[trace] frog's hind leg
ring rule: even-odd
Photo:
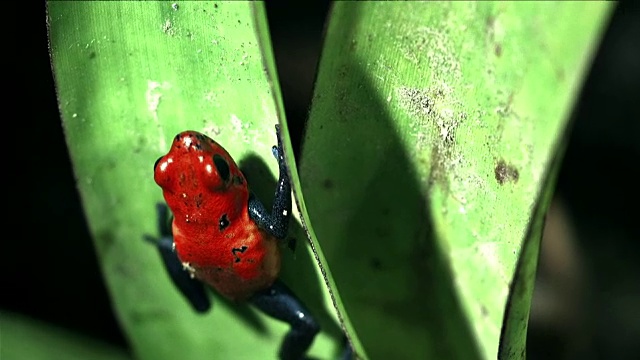
[[[252,304],[268,315],[272,317],[287,323],[291,326],[282,343],[279,352],[279,359],[302,359],[320,329],[319,325],[310,312],[285,284],[277,280],[272,286],[253,295],[249,300]]]
[[[155,238],[149,235],[144,235],[144,239],[154,244],[159,251],[166,269],[174,284],[187,299],[196,311],[202,313],[208,311],[211,306],[211,301],[204,288],[204,284],[197,279],[193,278],[180,261],[174,249],[173,238],[171,232],[167,205],[160,203],[157,205],[158,223],[160,238]]]

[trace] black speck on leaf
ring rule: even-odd
[[[504,185],[505,183],[510,182],[517,183],[519,178],[519,174],[518,170],[515,166],[508,164],[502,159],[498,161],[494,170],[496,180],[500,185]]]

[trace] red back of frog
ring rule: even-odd
[[[179,258],[191,271],[193,275],[208,283],[229,298],[243,298],[257,288],[267,286],[277,277],[280,266],[280,257],[276,241],[255,225],[248,215],[248,201],[249,193],[245,178],[235,162],[224,148],[207,136],[194,131],[185,131],[176,136],[169,152],[157,161],[154,172],[155,181],[162,188],[164,197],[174,216],[173,229],[175,247]]]

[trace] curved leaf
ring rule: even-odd
[[[529,258],[525,262],[535,261],[538,252],[521,252],[532,217],[532,208],[543,191],[551,156],[555,155],[576,93],[612,5],[608,3],[432,2],[337,2],[331,13],[301,160],[300,177],[309,216],[340,294],[341,305],[348,312],[350,337],[359,339],[358,353],[365,358],[496,359],[507,298],[519,253]],[[517,331],[509,337],[518,354],[524,354],[524,331]],[[519,297],[519,308],[528,309],[530,296]],[[526,329],[526,315],[515,320]],[[532,285],[531,271],[526,280]]]
[[[271,86],[264,64],[273,62],[263,4],[248,2],[123,2],[51,2],[47,3],[51,55],[66,138],[85,212],[117,316],[137,357],[143,359],[249,359],[276,353],[288,326],[258,313],[250,307],[231,304],[216,296],[212,311],[205,316],[196,315],[171,283],[154,248],[141,240],[144,233],[156,234],[154,204],[161,200],[161,192],[153,180],[153,162],[166,152],[174,135],[185,129],[199,130],[215,138],[240,162],[256,192],[272,198],[277,167],[269,149],[276,142],[274,126],[278,121],[275,99],[279,98],[279,90]],[[337,351],[340,335],[333,319],[333,309],[324,302],[322,281],[307,247],[300,245],[295,258],[285,251],[284,278],[296,280],[290,285],[318,316],[325,330],[315,341],[310,354],[325,358]]]

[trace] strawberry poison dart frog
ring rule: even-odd
[[[286,285],[278,280],[281,262],[279,243],[286,237],[291,213],[291,187],[284,159],[279,128],[276,124],[278,143],[271,151],[279,163],[279,178],[271,211],[264,206],[249,189],[244,175],[227,151],[212,139],[196,131],[184,131],[176,136],[168,153],[157,160],[154,167],[154,179],[162,189],[165,201],[173,214],[170,232],[168,224],[168,211],[166,206],[158,205],[161,238],[144,237],[157,246],[172,280],[197,312],[207,312],[211,305],[203,284],[209,285],[221,295],[233,301],[247,301],[270,316],[290,324],[290,329],[280,346],[279,355],[280,359],[298,359],[303,357],[319,330],[319,326],[308,310]]]

